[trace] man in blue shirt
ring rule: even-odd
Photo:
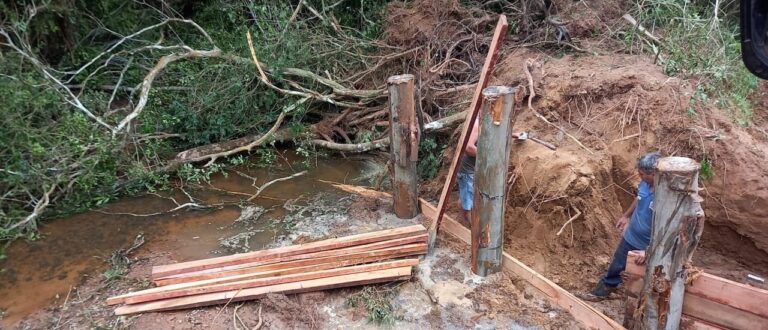
[[[655,152],[642,156],[637,162],[638,174],[641,179],[638,189],[637,198],[617,222],[616,226],[618,230],[623,231],[623,236],[614,253],[612,261],[606,273],[596,285],[591,294],[599,299],[610,295],[622,281],[621,274],[626,266],[628,252],[634,250],[641,250],[642,257],[638,259],[638,263],[644,263],[644,254],[650,243],[653,217],[654,181],[656,164],[661,155]]]

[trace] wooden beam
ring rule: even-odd
[[[390,120],[390,153],[393,172],[393,200],[394,212],[397,217],[403,219],[409,219],[419,215],[418,194],[418,179],[417,168],[420,137],[420,130],[414,103],[414,75],[407,74],[389,77],[387,81],[389,94]]]
[[[481,133],[477,143],[478,152],[476,161],[475,190],[473,208],[471,215],[471,271],[477,275],[484,276],[501,271],[504,236],[504,220],[506,205],[506,178],[509,164],[510,132],[515,119],[514,98],[515,88],[503,86],[490,86],[483,90],[482,116],[480,126]]]
[[[573,317],[587,328],[604,329],[614,329],[618,330],[625,329],[619,323],[611,319],[596,309],[553,282],[547,279],[504,251],[502,258],[504,269],[516,274],[542,293],[559,306],[570,313]],[[470,230],[460,224],[449,216],[445,215],[444,231],[468,245],[471,244],[471,237]],[[420,199],[421,209],[423,215],[428,218],[435,219],[438,213],[437,208],[425,199]],[[355,190],[366,190],[366,188],[360,187]],[[386,193],[380,192],[376,196]]]
[[[385,282],[410,279],[412,271],[412,266],[392,269],[382,270],[365,273],[353,274],[296,282],[281,284],[270,286],[204,294],[194,296],[174,298],[163,300],[123,306],[119,307],[115,310],[115,315],[125,315],[153,311],[160,311],[182,309],[243,301],[256,299],[270,293],[279,293],[288,294],[314,291]]]
[[[702,273],[684,288],[686,294],[684,304],[686,304],[690,296],[696,296],[708,300],[732,307],[735,309],[759,316],[768,320],[768,290],[763,289],[736,282],[710,274]],[[635,295],[639,294],[643,285],[635,283],[643,281],[642,274],[645,274],[645,266],[640,266],[635,263],[639,255],[635,251],[630,251],[627,257],[627,267],[625,271],[629,278],[627,285],[628,291]],[[716,320],[711,320],[707,318],[700,318],[717,324],[721,324]],[[684,306],[684,310],[689,309]]]
[[[414,236],[355,246],[332,250],[301,254],[277,257],[265,260],[251,262],[247,262],[221,267],[206,269],[168,276],[164,277],[156,278],[155,281],[159,286],[162,281],[173,278],[181,278],[186,276],[210,273],[217,273],[239,269],[252,268],[275,264],[280,264],[275,267],[264,269],[277,269],[284,268],[282,264],[292,261],[296,261],[326,257],[337,256],[348,256],[354,253],[363,252],[376,251],[393,247],[398,248],[411,244],[426,243],[427,237],[426,233]],[[363,256],[358,254],[358,257]]]
[[[656,165],[655,188],[653,206],[654,213],[650,244],[647,254],[647,266],[643,290],[640,300],[644,305],[639,307],[633,329],[661,329],[674,330],[678,329],[683,310],[685,294],[685,282],[688,277],[690,261],[701,237],[704,224],[704,214],[700,204],[702,200],[698,195],[699,164],[690,158],[680,157],[666,157],[660,159]]]
[[[720,330],[727,329],[722,327],[684,314],[682,317],[680,324],[680,329],[689,330]],[[625,305],[624,327],[631,328],[634,317],[634,313],[636,309],[638,301],[635,297],[628,296]]]
[[[508,26],[507,20],[505,15],[500,15],[495,30],[479,80],[476,86],[471,105],[460,136],[458,142],[457,148],[454,152],[454,156],[439,199],[437,209],[437,213],[430,226],[429,231],[429,245],[430,251],[434,246],[439,226],[446,207],[447,198],[455,182],[457,170],[470,136],[470,132],[474,125],[481,107],[481,98],[482,90],[486,87],[489,82],[499,54]]]
[[[335,265],[338,267],[385,260],[389,259],[422,254],[426,254],[426,243],[421,243],[417,244],[410,244],[399,247],[394,247],[373,251],[367,251],[357,252],[344,256],[329,256],[311,259],[299,260],[253,267],[209,272],[209,270],[198,272],[183,274],[184,276],[164,278],[155,281],[160,286],[233,276],[250,274],[257,277],[259,273],[275,272],[283,270],[285,274],[298,272],[309,267],[316,267],[317,270]]]
[[[152,267],[153,278],[159,278],[194,271],[227,266],[242,263],[266,260],[270,259],[315,252],[331,250],[401,238],[424,234],[426,230],[421,224],[412,226],[403,227],[344,237],[303,244],[238,254],[227,256]]]
[[[224,283],[213,283],[203,284],[195,282],[144,290],[132,293],[124,297],[124,302],[128,304],[133,304],[164,299],[227,291],[274,285],[294,282],[298,282],[322,278],[361,273],[396,268],[418,266],[419,259],[405,259],[399,260],[337,268],[286,275],[236,281]]]

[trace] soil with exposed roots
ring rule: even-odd
[[[557,58],[538,49],[529,48],[508,37],[494,72],[491,85],[518,86],[526,97],[516,108],[520,112],[513,131],[528,131],[534,136],[557,145],[556,152],[531,141],[515,142],[511,149],[507,206],[505,246],[508,251],[570,291],[587,291],[605,270],[620,236],[614,222],[632,202],[639,182],[635,167],[636,160],[646,152],[659,151],[665,155],[683,156],[710,163],[715,177],[700,180],[707,219],[703,239],[694,261],[709,272],[742,282],[747,272],[768,275],[768,197],[765,158],[768,153],[768,133],[761,128],[763,121],[759,115],[750,127],[738,127],[726,111],[710,104],[690,103],[696,81],[667,76],[651,56],[614,53],[599,55],[588,55],[577,52]],[[419,1],[405,14],[398,8],[399,25],[389,24],[388,35],[435,35],[438,39],[445,34],[434,22],[434,11],[460,21],[472,16],[471,11],[457,10],[453,1]],[[578,3],[556,5],[575,37],[587,38],[591,30],[621,21],[621,6],[598,0],[588,8]],[[532,100],[532,108],[579,140],[586,149],[537,117],[527,104],[528,82],[523,67],[529,58],[538,64],[532,73],[536,95]],[[438,197],[454,152],[450,146],[444,154],[442,173],[421,188],[422,194]],[[456,93],[468,105],[473,88]],[[599,43],[583,40],[582,47],[599,47]],[[757,101],[754,113],[761,113],[766,105]],[[458,205],[454,202],[449,207],[449,212],[458,212]]]

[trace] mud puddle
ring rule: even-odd
[[[7,249],[8,258],[0,263],[0,328],[10,328],[24,317],[42,309],[56,301],[75,298],[72,289],[89,277],[102,276],[109,266],[107,261],[116,250],[131,246],[137,235],[143,235],[146,243],[133,255],[139,258],[146,255],[167,254],[168,259],[180,261],[190,260],[259,249],[278,241],[287,241],[299,232],[297,216],[289,217],[287,210],[294,210],[293,214],[312,216],[312,208],[301,210],[308,204],[338,206],[339,193],[327,184],[320,181],[351,182],[371,167],[371,161],[364,158],[317,160],[305,175],[272,184],[250,203],[244,202],[267,182],[303,171],[298,164],[299,158],[289,153],[283,153],[277,163],[267,168],[241,166],[213,176],[209,184],[202,184],[194,187],[123,199],[100,209],[53,221],[41,229],[42,239],[35,241],[17,241]],[[173,212],[167,212],[187,203],[192,203],[206,207],[185,207]]]

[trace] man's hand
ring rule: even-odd
[[[646,251],[637,251],[638,255],[638,256],[635,261],[635,264],[641,266],[645,264],[646,258]]]
[[[619,232],[623,232],[625,229],[629,221],[629,219],[627,216],[623,216],[617,220],[616,227],[617,228]]]

